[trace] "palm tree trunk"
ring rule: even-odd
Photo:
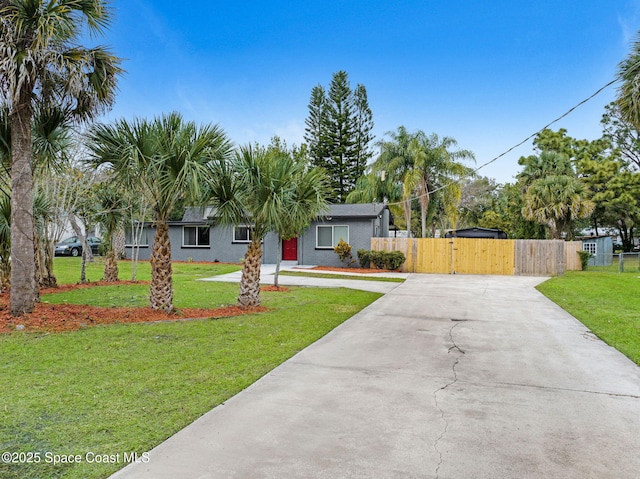
[[[118,282],[118,267],[116,257],[116,253],[112,247],[106,252],[105,258],[104,275],[103,280],[107,282]]]
[[[173,312],[174,308],[172,303],[173,299],[172,278],[171,248],[170,242],[169,229],[166,221],[158,221],[153,243],[151,261],[151,271],[150,304],[151,308],[168,312]]]
[[[247,253],[245,254],[240,287],[240,295],[238,299],[239,306],[244,307],[260,306],[260,271],[262,255],[262,251],[261,238],[256,238],[250,244]]]
[[[407,226],[407,237],[410,238],[412,237],[411,226],[411,198],[409,197],[409,198],[405,199],[403,203],[405,218],[405,219]]]
[[[12,265],[11,272],[10,315],[19,316],[33,311],[38,294],[38,288],[35,276],[34,223],[33,212],[33,176],[31,156],[32,141],[31,130],[32,108],[28,85],[24,85],[11,116],[11,192],[11,257]]]
[[[274,285],[277,289],[279,286],[279,276],[281,259],[282,247],[283,243],[282,238],[279,234],[278,236],[278,247],[276,261],[276,268],[274,278]]]

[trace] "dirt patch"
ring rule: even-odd
[[[279,286],[270,285],[268,286],[261,286],[260,289],[263,292],[289,292],[290,290],[291,289],[285,287]]]
[[[189,319],[220,318],[267,311],[266,307],[242,308],[235,306],[229,306],[211,309],[185,308],[169,313],[154,310],[150,308],[96,307],[85,305],[37,303],[34,311],[19,318],[12,317],[9,313],[9,294],[0,294],[0,334],[6,334],[18,330],[23,330],[31,332],[58,332],[73,331],[97,325],[120,323],[133,323],[167,321],[177,321]],[[130,282],[121,281],[116,283],[106,283],[100,282],[72,285],[65,285],[59,288],[42,289],[41,293],[45,294],[66,291],[73,289],[120,284],[133,284]]]
[[[397,271],[388,270],[373,268],[356,268],[348,267],[350,268],[335,267],[321,266],[317,266],[309,269],[324,271],[359,274],[383,273],[392,272],[399,272]],[[304,270],[306,268],[300,268],[300,270]]]

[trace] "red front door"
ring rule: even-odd
[[[297,245],[298,247],[298,238],[293,238],[288,240],[283,240],[283,248],[282,257],[284,261],[298,261]]]

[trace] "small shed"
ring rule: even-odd
[[[591,253],[588,264],[590,266],[608,266],[612,264],[613,260],[613,241],[611,236],[601,235],[603,236],[597,236],[586,236],[576,238],[582,242],[582,250]]]
[[[449,231],[445,234],[445,238],[459,237],[460,238],[477,238],[500,239],[507,239],[507,235],[505,232],[498,229],[493,229],[477,227],[470,227],[472,228],[467,228]]]

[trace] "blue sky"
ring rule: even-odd
[[[187,119],[202,123],[218,123],[237,145],[252,142],[267,143],[276,133],[290,144],[302,142],[310,92],[316,84],[328,85],[334,71],[347,70],[353,88],[359,82],[367,88],[377,139],[401,125],[456,138],[460,147],[475,152],[478,167],[546,125],[613,79],[618,63],[625,57],[640,28],[640,0],[540,0],[524,2],[518,0],[466,1],[458,0],[330,1],[222,1],[114,0],[115,19],[108,33],[97,42],[106,44],[125,61],[116,104],[106,119],[154,116],[177,110]],[[615,85],[551,128],[565,127],[574,138],[596,139],[602,134],[599,122],[605,105],[615,98]],[[506,183],[519,171],[518,157],[532,153],[530,141],[479,172]]]

